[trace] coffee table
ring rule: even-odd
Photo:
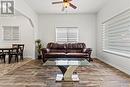
[[[42,65],[47,66],[59,66],[57,67],[61,70],[62,74],[57,74],[56,79],[57,82],[64,81],[74,82],[78,82],[80,80],[78,74],[73,72],[75,71],[77,67],[82,66],[87,66],[92,65],[84,58],[50,58]]]

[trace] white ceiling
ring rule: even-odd
[[[30,7],[39,14],[51,14],[66,13],[95,13],[103,7],[108,0],[73,0],[72,3],[77,6],[77,9],[73,9],[70,7],[63,12],[62,10],[61,12],[62,6],[62,4],[54,5],[52,5],[52,1],[63,1],[61,0],[25,0]]]

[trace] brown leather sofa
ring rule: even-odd
[[[49,58],[86,58],[89,62],[92,61],[91,55],[92,49],[90,48],[86,48],[86,47],[85,43],[72,43],[64,44],[52,43],[48,43],[47,46],[47,48],[43,48],[42,50],[43,62],[44,62]]]

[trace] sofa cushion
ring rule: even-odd
[[[84,57],[89,56],[85,53],[67,53],[67,55],[66,53],[67,57]]]
[[[52,58],[55,57],[53,58],[60,57],[65,57],[66,53],[62,53],[50,52],[51,53],[47,53],[46,52],[45,57],[50,58],[50,57]]]
[[[55,53],[66,53],[66,50],[64,49],[50,49],[50,51],[48,52]]]
[[[47,46],[47,48],[52,49],[66,49],[66,44],[62,44],[54,43],[48,43]]]
[[[82,51],[82,49],[67,49],[66,53],[81,53]]]

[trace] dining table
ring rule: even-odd
[[[11,61],[11,57],[10,53],[14,50],[18,50],[18,48],[16,47],[9,47],[1,48],[0,46],[0,53],[2,53],[6,55],[8,55],[8,61],[9,65]]]

